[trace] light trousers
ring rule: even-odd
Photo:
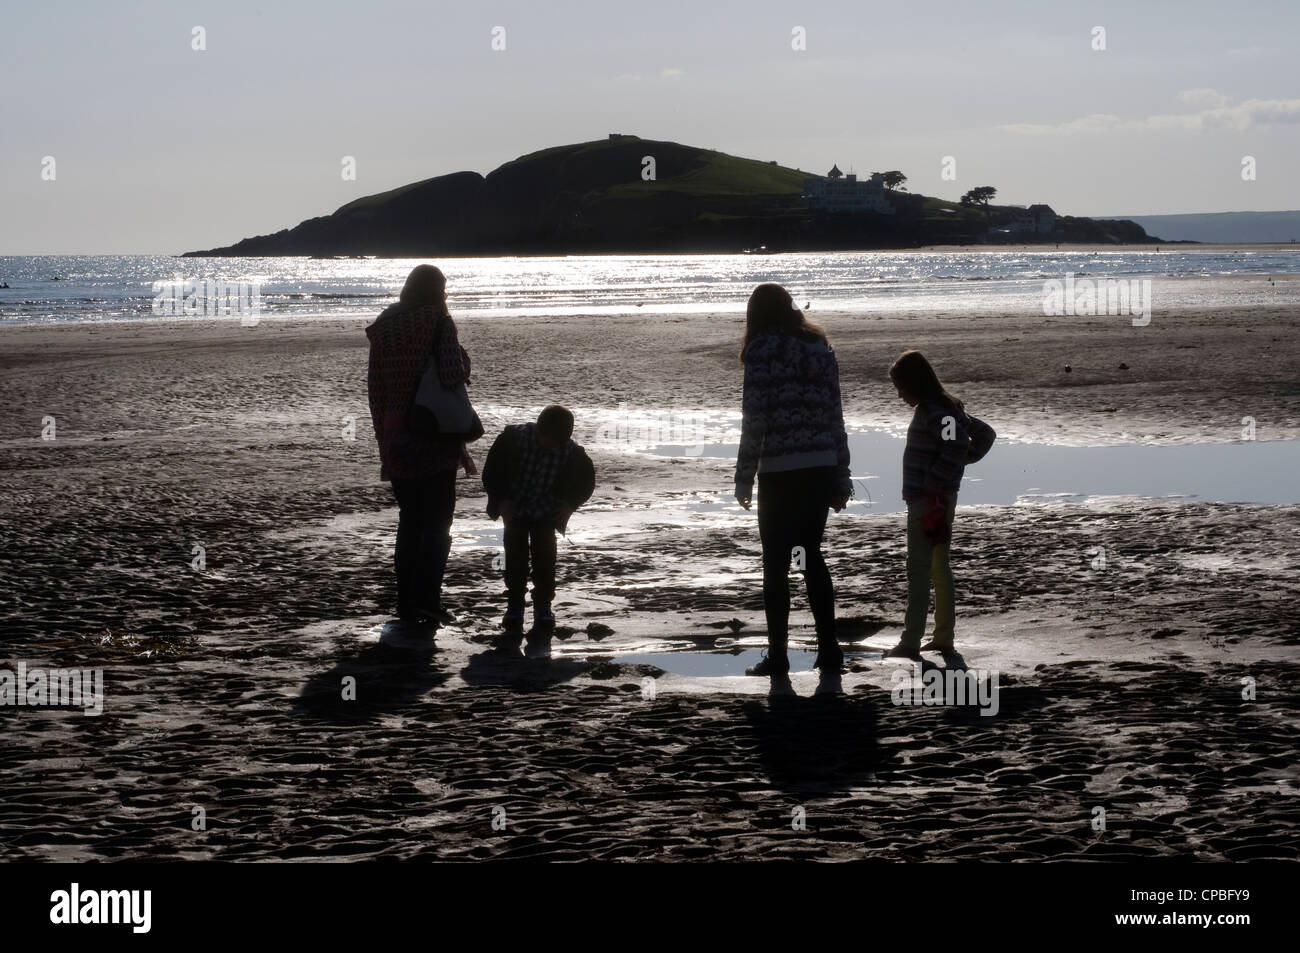
[[[933,585],[935,626],[932,637],[939,646],[952,646],[955,635],[955,593],[950,561],[950,544],[936,545],[922,527],[927,503],[908,503],[907,518],[907,559],[908,599],[902,644],[914,648],[921,646],[930,602],[930,592]],[[945,495],[947,507],[946,518],[950,534],[956,507],[956,493]]]

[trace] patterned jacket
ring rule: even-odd
[[[838,467],[837,489],[846,495],[851,492],[849,447],[843,419],[837,360],[831,347],[823,340],[806,341],[790,335],[771,333],[754,337],[745,349],[742,432],[735,474],[737,491],[751,490],[756,474],[828,466]]]
[[[407,308],[399,304],[388,307],[366,331],[370,344],[368,375],[369,406],[381,460],[381,480],[422,478],[457,470],[461,464],[473,468],[462,442],[440,437],[420,438],[407,429],[406,418],[421,378],[433,354],[436,342],[440,343],[438,374],[445,387],[470,381],[470,357],[459,344],[453,323],[431,306]]]
[[[976,462],[986,454],[997,436],[989,425],[961,410],[955,410],[942,401],[924,400],[917,404],[908,431],[903,460],[903,499],[911,504],[929,496],[958,492],[966,464]]]

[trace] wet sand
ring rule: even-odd
[[[462,339],[474,358],[473,393],[490,432],[556,399],[574,407],[601,484],[560,547],[559,631],[549,660],[493,648],[502,590],[491,562],[500,541],[476,481],[462,480],[446,596],[462,620],[434,637],[390,624],[393,500],[379,473],[365,400],[365,321],[213,323],[3,329],[0,350],[0,614],[7,664],[104,667],[105,713],[0,707],[0,855],[7,859],[489,857],[602,858],[1293,858],[1300,854],[1295,763],[1300,507],[1111,498],[1078,503],[959,507],[955,542],[960,646],[967,666],[999,673],[999,713],[891,704],[894,666],[876,657],[899,637],[904,601],[902,514],[857,512],[832,517],[826,543],[850,660],[838,693],[819,693],[815,674],[795,674],[791,694],[771,694],[765,680],[687,675],[612,659],[682,649],[741,652],[764,644],[754,514],[704,504],[730,489],[731,463],[714,457],[655,457],[599,437],[615,407],[730,414],[739,406],[738,316],[462,320]],[[1260,440],[1300,438],[1295,308],[1187,310],[1138,329],[1122,318],[821,315],[840,356],[846,413],[855,427],[902,427],[906,414],[884,378],[889,361],[907,345],[925,348],[948,383],[1007,440],[1069,444],[1235,442],[1250,415]],[[795,644],[812,646],[811,620],[796,594]],[[57,439],[39,440],[44,416],[56,418]],[[339,697],[346,677],[356,679],[356,701]],[[205,569],[191,569],[195,544],[204,547]],[[205,810],[207,830],[193,830],[194,807]]]

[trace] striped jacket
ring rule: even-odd
[[[737,491],[751,490],[756,474],[828,466],[839,467],[838,490],[848,495],[851,491],[849,450],[843,417],[837,362],[832,348],[823,340],[806,341],[789,335],[771,333],[757,336],[745,348],[742,431],[735,474]]]
[[[989,425],[961,410],[957,410],[940,401],[924,400],[917,405],[907,432],[907,439],[903,457],[903,500],[912,503],[937,494],[958,492],[966,464],[976,462],[987,453],[997,435]]]

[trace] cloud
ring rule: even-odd
[[[1270,55],[1279,52],[1278,48],[1274,47],[1257,45],[1246,47],[1227,49],[1227,55],[1232,56],[1244,56],[1257,57]]]
[[[1124,125],[1124,121],[1112,114],[1093,114],[1088,116],[1056,124],[1038,124],[1028,123],[999,125],[999,129],[1009,132],[1030,135],[1050,134],[1055,135],[1066,134],[1107,132]]]
[[[682,78],[686,73],[680,68],[662,68],[656,78],[654,74],[645,75],[640,73],[625,73],[617,75],[612,79],[614,83],[630,83],[637,84],[645,82],[653,82],[657,79],[662,80],[676,80]]]
[[[1231,102],[1231,98],[1212,89],[1199,88],[1195,89],[1182,90],[1178,94],[1179,101],[1189,106],[1208,108],[1218,108],[1226,106]]]
[[[1190,132],[1224,129],[1239,132],[1266,125],[1300,123],[1300,99],[1276,100],[1249,99],[1231,106],[1231,98],[1212,89],[1193,89],[1179,92],[1179,98],[1184,104],[1202,107],[1196,112],[1152,115],[1141,119],[1125,120],[1113,114],[1095,114],[1058,123],[1027,123],[1003,124],[997,127],[1002,131],[1022,135],[1086,135],[1124,131],[1180,130]]]

